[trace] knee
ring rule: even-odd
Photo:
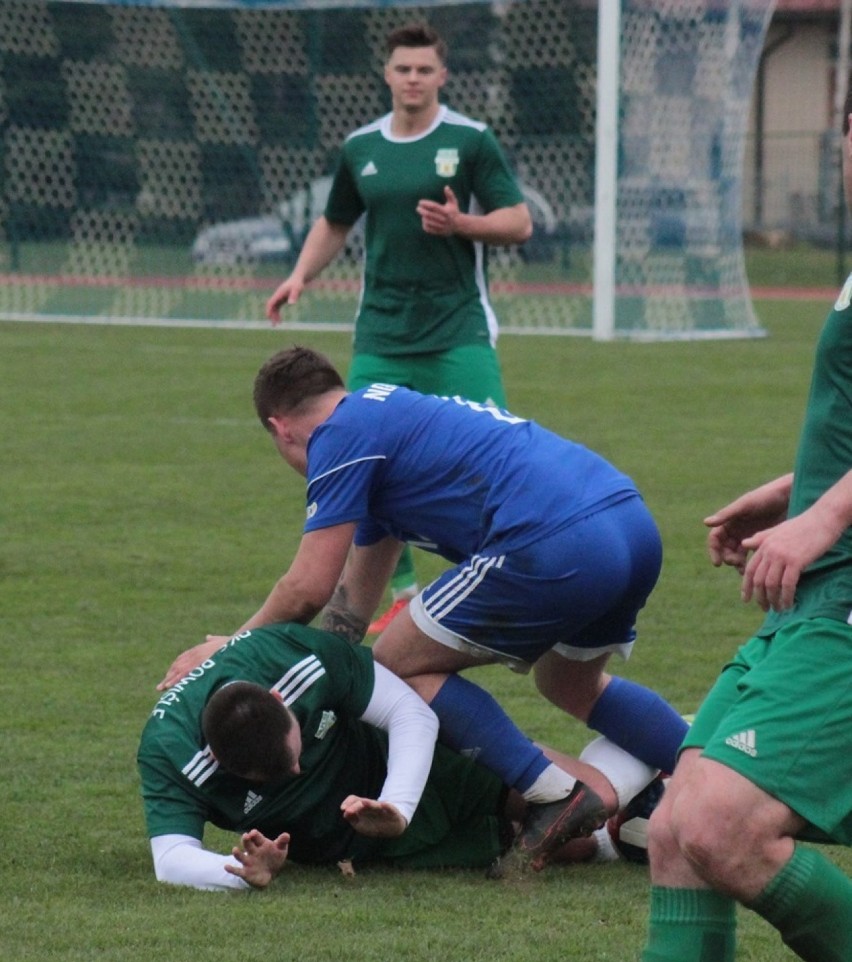
[[[750,875],[754,862],[760,860],[758,856],[762,843],[759,830],[751,821],[749,814],[726,802],[725,798],[706,799],[680,795],[671,811],[667,826],[656,826],[654,843],[664,854],[676,852],[691,868],[695,874],[715,889],[736,897],[741,897],[744,882]]]

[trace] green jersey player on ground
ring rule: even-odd
[[[437,718],[411,688],[373,661],[370,649],[351,645],[335,634],[287,622],[240,633],[164,693],[154,708],[143,731],[137,757],[148,834],[158,880],[212,890],[267,886],[289,860],[305,864],[387,862],[406,867],[488,867],[507,849],[524,814],[524,802],[487,769],[437,743]],[[598,757],[608,749],[597,740],[577,759],[550,752],[557,762],[595,785],[613,814],[619,805],[612,783],[582,757]],[[578,861],[594,856],[607,861],[606,837],[569,841],[555,861]],[[242,835],[229,856],[202,847],[207,822]]]
[[[499,144],[489,128],[442,105],[437,98],[447,79],[446,43],[430,26],[415,24],[396,29],[388,35],[384,78],[391,92],[392,112],[352,133],[343,144],[326,210],[313,226],[293,270],[267,302],[267,315],[278,324],[281,306],[297,302],[304,288],[341,250],[352,227],[363,214],[366,218],[363,284],[355,325],[354,355],[346,382],[353,391],[372,383],[398,384],[425,393],[461,397],[504,407],[505,397],[496,350],[497,320],[488,296],[487,245],[515,245],[528,239],[533,229],[529,211]],[[413,562],[407,548],[391,581],[394,607],[369,627],[376,634],[417,591]]]
[[[240,634],[169,690],[158,701],[143,732],[138,753],[144,808],[156,874],[159,880],[211,889],[267,885],[287,859],[309,864],[392,859],[403,864],[487,864],[500,852],[501,806],[506,791],[492,774],[443,748],[430,778],[438,720],[408,686],[373,662],[369,648],[353,647],[331,633],[287,623]],[[242,705],[249,739],[223,728],[221,705],[212,722],[206,717],[217,701],[239,692],[234,682],[260,688],[284,720],[282,729],[268,728],[263,706]],[[206,822],[244,834],[231,857],[206,851],[201,843]],[[218,742],[207,728],[218,725]]]

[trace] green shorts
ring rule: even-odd
[[[832,841],[852,845],[852,675],[852,625],[826,617],[787,624],[769,638],[752,637],[724,669],[699,710],[681,748],[703,748],[703,755],[730,767],[804,818]]]
[[[496,350],[487,344],[469,344],[434,353],[389,356],[355,353],[348,373],[347,386],[351,392],[373,383],[383,383],[404,386],[421,393],[442,396],[460,396],[468,400],[504,407],[506,402],[500,367]]]
[[[429,780],[413,819],[403,835],[381,844],[377,853],[379,858],[407,868],[486,868],[506,849],[510,835],[508,823],[502,814],[507,790],[494,773],[438,743]]]

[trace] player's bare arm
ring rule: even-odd
[[[323,614],[321,626],[327,630],[340,634],[353,644],[359,643],[363,638],[370,620],[381,601],[383,593],[401,553],[403,547],[402,543],[393,538],[388,537],[372,545],[366,546],[352,546],[347,558],[343,573]]]
[[[267,302],[266,315],[273,325],[280,323],[280,307],[297,303],[305,286],[312,280],[333,260],[343,247],[352,226],[331,222],[322,215],[313,225],[306,238],[301,252],[292,272],[279,286]]]
[[[454,193],[450,187],[446,185],[444,203],[423,199],[418,203],[417,210],[424,232],[440,236],[457,235],[471,241],[484,243],[494,246],[505,246],[523,243],[532,235],[532,221],[526,204],[522,203],[509,207],[497,209],[486,214],[469,214],[461,211]]]
[[[272,623],[289,621],[308,624],[329,601],[342,572],[355,530],[353,522],[307,532],[303,535],[299,548],[288,570],[277,582],[259,610],[240,627],[241,631]]]
[[[273,840],[255,829],[241,835],[241,846],[235,846],[232,851],[234,858],[239,862],[239,866],[225,865],[225,871],[241,878],[254,888],[262,889],[267,887],[282,870],[287,858],[290,838],[289,834],[283,833]]]
[[[743,545],[743,540],[784,521],[786,517],[793,475],[789,474],[781,477],[748,492],[703,520],[710,529],[708,536],[708,550],[712,563],[717,566],[729,565],[744,573],[748,550]]]
[[[825,492],[807,511],[770,529],[759,532],[743,541],[743,547],[753,553],[745,569],[741,595],[746,602],[753,599],[765,610],[783,610],[792,606],[798,581],[803,570],[832,547],[852,522],[852,470]]]
[[[365,636],[369,622],[368,618],[358,616],[352,609],[348,599],[348,592],[344,584],[339,583],[323,613],[320,625],[325,630],[341,636],[351,644],[355,645],[360,643]]]
[[[307,624],[320,612],[330,599],[344,566],[355,528],[354,524],[348,523],[306,533],[302,538],[298,551],[289,569],[278,581],[259,610],[233,634],[276,622],[292,622]],[[207,636],[207,641],[185,651],[175,659],[157,688],[163,690],[175,684],[190,671],[219,648],[222,636]]]

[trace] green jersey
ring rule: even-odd
[[[506,789],[490,771],[438,744],[422,799],[407,830],[397,839],[373,839],[357,834],[342,817],[339,804],[350,794],[371,798],[379,797],[387,775],[388,740],[385,732],[361,720],[374,693],[375,675],[371,649],[347,644],[338,635],[295,624],[276,624],[240,634],[164,694],[156,704],[144,728],[137,757],[148,836],[185,835],[202,840],[205,822],[240,833],[256,828],[271,839],[286,831],[291,835],[288,858],[301,863],[333,863],[345,858],[356,860],[388,859],[412,867],[488,865],[505,846],[505,824],[501,814]],[[200,722],[204,707],[214,691],[233,680],[251,681],[277,691],[298,720],[302,737],[299,775],[268,784],[259,784],[221,771],[203,736]]]
[[[340,814],[339,805],[348,794],[378,798],[386,775],[386,733],[359,721],[370,700],[375,682],[370,649],[351,646],[335,635],[293,624],[266,626],[238,636],[162,696],[157,703],[143,731],[137,759],[141,777],[144,808],[149,837],[178,833],[202,839],[205,821],[240,833],[255,828],[272,838],[285,831],[292,834],[289,857],[300,862],[324,862],[365,855],[376,843],[355,834]],[[201,716],[206,702],[217,689],[232,680],[250,681],[278,691],[300,724],[302,735],[301,775],[272,784],[258,784],[221,771],[202,735]]]
[[[442,106],[430,129],[410,139],[392,135],[390,114],[353,132],[344,143],[325,212],[327,220],[350,225],[366,212],[365,257],[363,288],[355,328],[355,351],[379,355],[432,353],[471,343],[495,343],[496,319],[488,298],[486,246],[454,236],[438,237],[424,232],[416,207],[421,198],[443,203],[445,185],[452,189],[463,212],[483,213],[523,203],[523,197],[496,138],[487,126]]]
[[[790,517],[801,514],[852,468],[852,275],[849,276],[827,320],[818,343],[808,402],[794,468],[794,480],[788,513]],[[795,605],[786,612],[769,614],[761,630],[761,635],[771,634],[787,621],[826,617],[848,621],[852,618],[852,528],[848,528],[830,549],[803,572],[796,592]]]

